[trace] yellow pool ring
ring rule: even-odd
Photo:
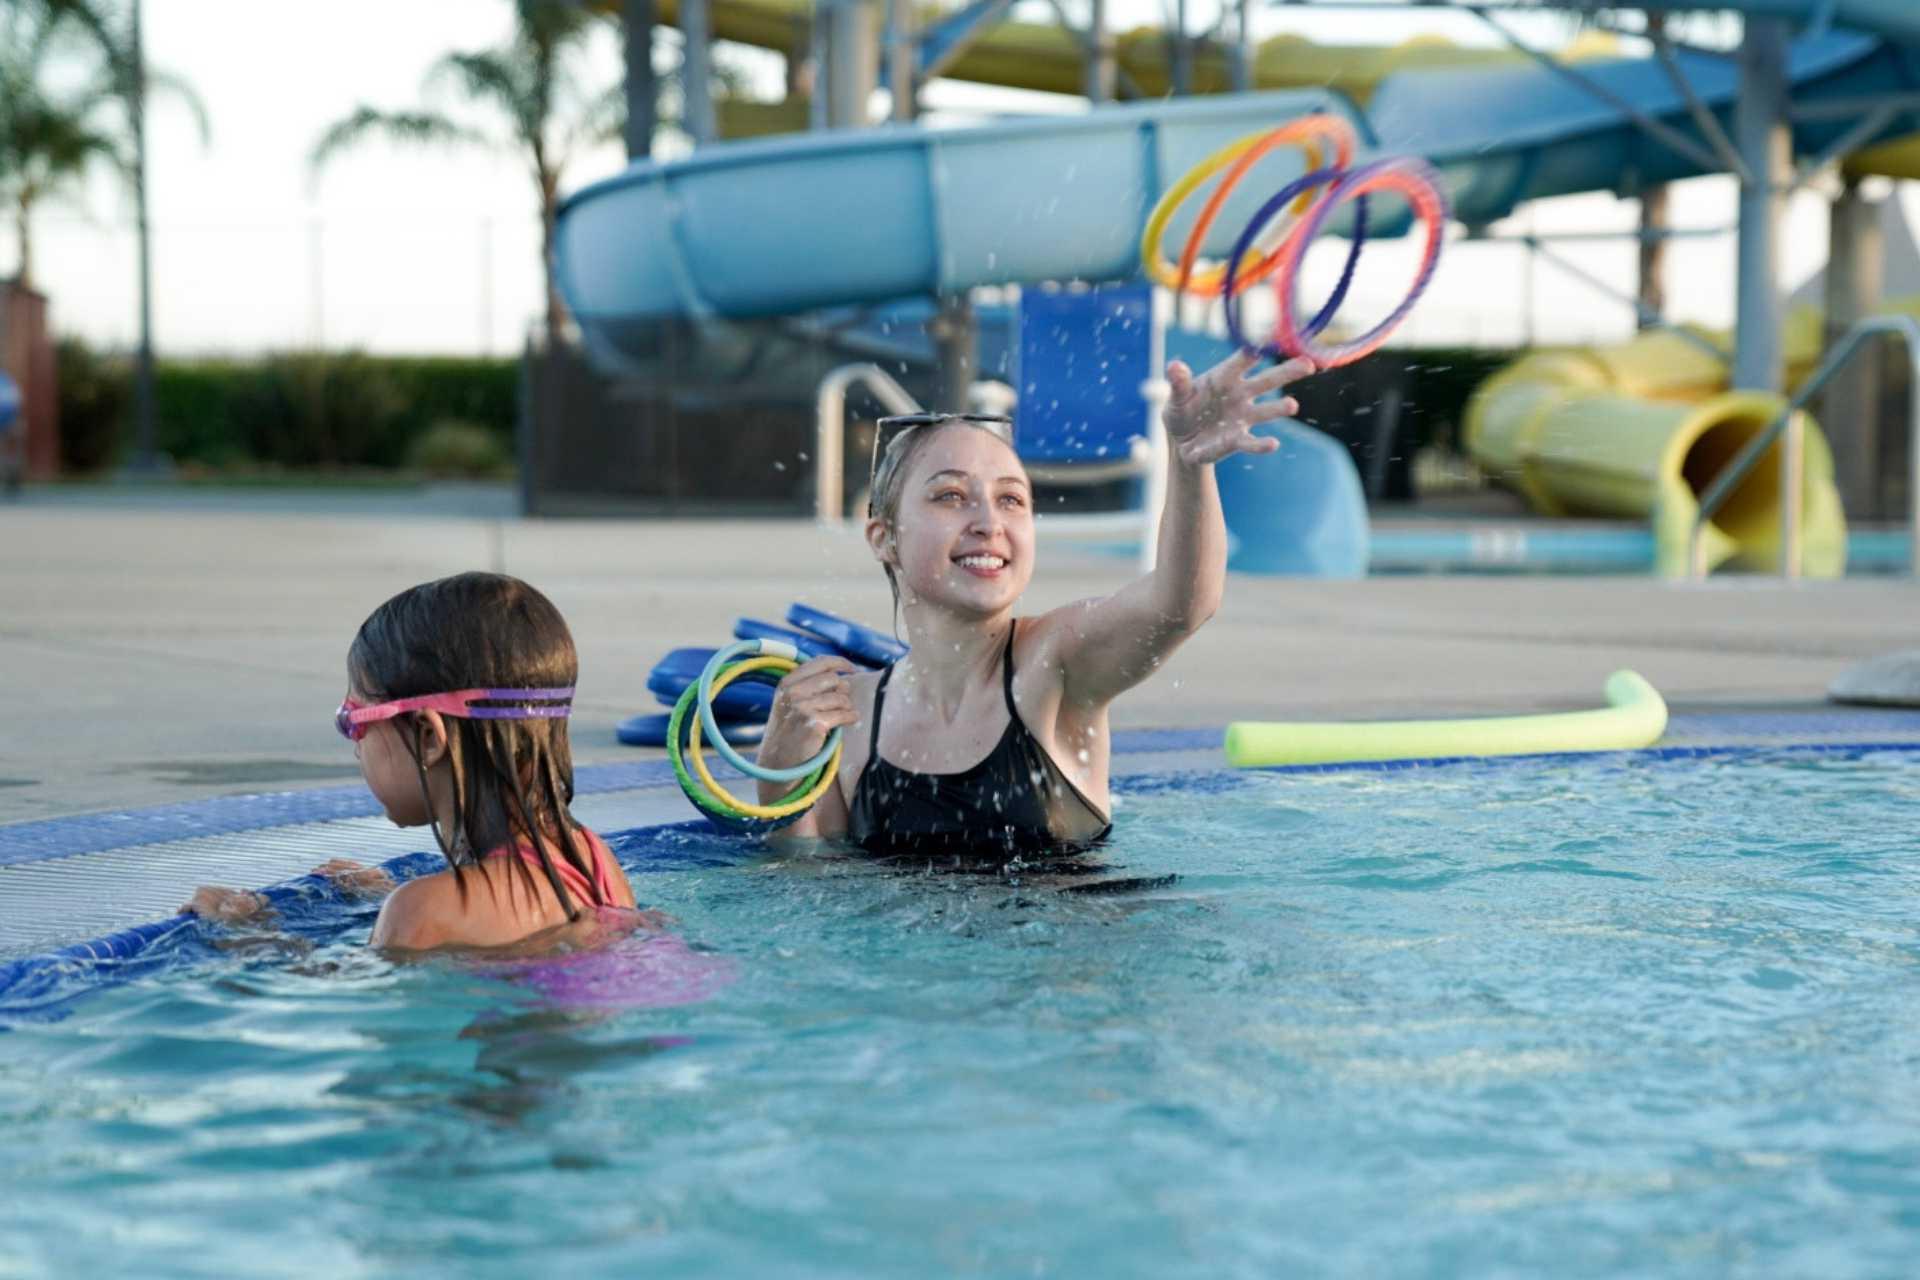
[[[1140,252],[1143,268],[1150,280],[1170,289],[1181,289],[1179,268],[1165,256],[1164,236],[1174,214],[1201,185],[1249,151],[1284,131],[1294,131],[1303,135],[1296,140],[1304,153],[1308,171],[1325,167],[1324,141],[1333,141],[1340,164],[1350,161],[1354,140],[1351,126],[1338,116],[1321,113],[1235,140],[1213,153],[1171,186],[1153,208],[1142,234]],[[1186,283],[1186,292],[1216,295],[1224,283],[1226,264],[1220,263],[1194,274]],[[1258,245],[1264,255],[1273,252],[1272,246],[1283,242],[1291,224],[1282,223]],[[1318,196],[1309,191],[1294,202],[1291,211],[1296,219]],[[1250,268],[1244,273],[1250,284],[1261,272]]]
[[[701,718],[696,715],[691,719],[688,757],[695,774],[710,794],[732,808],[740,816],[768,820],[786,817],[809,808],[818,801],[835,782],[843,748],[837,747],[813,789],[803,796],[781,805],[763,805],[742,801],[723,788],[712,776],[704,760]],[[714,678],[710,696],[715,696],[736,678],[756,670],[777,670],[783,674],[800,665],[790,659],[774,656],[764,656],[744,661],[730,667]]]

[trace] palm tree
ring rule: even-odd
[[[430,90],[448,82],[472,102],[489,108],[498,120],[491,131],[429,109],[389,112],[364,105],[323,132],[309,159],[316,173],[344,149],[376,136],[403,143],[477,145],[521,153],[536,187],[542,228],[542,257],[546,291],[546,322],[549,339],[560,333],[566,316],[555,278],[554,231],[562,176],[567,163],[582,148],[619,138],[624,119],[624,97],[618,84],[598,93],[585,93],[572,72],[577,53],[600,18],[572,0],[515,0],[515,30],[509,42],[497,48],[445,54],[428,72],[425,86]]]
[[[29,140],[40,152],[0,154],[0,181],[39,185],[21,213],[23,266],[30,267],[30,237],[25,225],[33,203],[59,183],[72,180],[95,158],[108,158],[127,175],[134,199],[139,261],[139,346],[136,359],[137,469],[150,469],[155,460],[150,245],[146,195],[145,108],[150,89],[163,88],[181,98],[196,116],[204,140],[209,131],[204,106],[182,79],[148,69],[142,49],[141,0],[130,0],[124,11],[117,0],[5,0],[6,23],[0,34],[22,78],[5,86],[0,98],[1,137]],[[84,34],[105,63],[97,81],[64,98],[50,98],[42,92],[40,74],[49,55],[60,46],[70,29]],[[95,114],[110,103],[119,108],[126,133],[124,150],[94,124]]]
[[[17,282],[31,289],[33,282],[32,217],[37,203],[82,180],[98,162],[129,178],[132,172],[119,134],[107,118],[121,101],[112,71],[106,69],[63,92],[50,87],[49,62],[70,44],[78,25],[59,9],[13,9],[0,27],[0,195],[14,215],[19,246]]]

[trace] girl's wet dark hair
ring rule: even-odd
[[[398,594],[373,611],[356,633],[348,655],[349,680],[359,693],[381,701],[474,688],[547,688],[575,685],[578,661],[570,632],[556,607],[532,585],[506,575],[472,572],[425,583]],[[566,718],[476,719],[446,717],[454,802],[451,831],[431,817],[433,833],[454,872],[464,900],[466,870],[488,851],[524,838],[534,849],[546,878],[571,919],[579,913],[552,860],[551,846],[591,884],[595,882],[591,851],[570,811],[574,783]],[[430,815],[433,811],[415,712],[393,722],[414,759]],[[523,858],[507,860],[531,881],[534,871]],[[481,701],[476,706],[513,704]]]

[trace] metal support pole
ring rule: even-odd
[[[977,324],[966,293],[944,294],[939,300],[939,311],[929,325],[939,359],[938,398],[933,408],[939,411],[965,411],[978,365]]]
[[[151,241],[148,211],[146,149],[144,118],[146,80],[142,36],[141,0],[134,0],[131,9],[131,35],[126,90],[133,141],[133,179],[138,247],[138,274],[139,342],[136,357],[135,380],[136,451],[134,471],[151,472],[160,466],[156,446],[156,412],[152,331]]]
[[[1175,0],[1173,25],[1169,33],[1171,44],[1170,70],[1172,91],[1175,96],[1186,96],[1193,92],[1193,48],[1188,36],[1187,0]]]
[[[1091,0],[1091,15],[1088,33],[1084,93],[1091,103],[1098,104],[1112,101],[1115,95],[1117,64],[1117,47],[1108,24],[1106,0]]]
[[[870,101],[878,79],[878,55],[877,4],[869,0],[823,0],[816,12],[816,26],[824,32],[820,79],[824,81],[825,121],[828,128],[857,128],[867,126]]]
[[[1669,237],[1665,234],[1670,203],[1668,187],[1663,184],[1646,189],[1639,195],[1640,237],[1638,248],[1638,296],[1640,305],[1637,314],[1641,329],[1655,327],[1666,314],[1666,297],[1664,270]]]
[[[1740,57],[1740,87],[1735,112],[1735,140],[1753,181],[1742,185],[1739,207],[1736,350],[1732,385],[1738,389],[1778,391],[1782,383],[1781,302],[1778,277],[1777,234],[1785,186],[1791,171],[1790,135],[1786,121],[1787,95],[1786,68],[1787,26],[1783,20],[1749,15]]]
[[[683,124],[695,147],[708,146],[717,139],[711,77],[711,34],[709,0],[680,0],[680,22],[683,39],[682,91],[684,96]]]
[[[892,99],[891,120],[900,123],[912,122],[918,114],[913,0],[888,0],[888,68]]]
[[[1253,49],[1251,35],[1251,0],[1237,0],[1235,36],[1230,63],[1231,84],[1233,93],[1249,93],[1252,88],[1252,71]]]
[[[1836,374],[1820,401],[1820,416],[1833,449],[1836,477],[1845,512],[1856,521],[1879,515],[1879,394],[1883,382],[1880,344],[1870,344],[1845,368]],[[1832,349],[1857,324],[1880,309],[1885,260],[1880,203],[1864,198],[1857,182],[1849,182],[1830,208],[1830,248],[1825,284],[1825,327],[1823,346]]]
[[[652,49],[656,23],[655,0],[623,0],[623,38],[625,69],[626,120],[624,138],[628,160],[640,160],[650,157],[652,136],[657,123],[658,86],[652,60]]]
[[[1152,572],[1157,562],[1158,540],[1169,485],[1170,447],[1163,416],[1171,391],[1170,384],[1164,375],[1166,364],[1165,332],[1174,317],[1174,299],[1167,290],[1155,288],[1152,293],[1149,344],[1149,376],[1140,388],[1147,416],[1146,426],[1148,467],[1143,486],[1139,570],[1143,574]]]
[[[1780,531],[1780,570],[1782,578],[1790,581],[1800,578],[1803,552],[1801,533],[1804,509],[1804,482],[1805,418],[1801,413],[1789,414],[1781,445],[1780,470],[1781,500]]]

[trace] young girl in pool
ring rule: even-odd
[[[449,867],[395,888],[384,873],[339,860],[318,869],[353,891],[374,895],[390,890],[372,932],[371,945],[405,951],[557,943],[570,931],[661,921],[633,911],[635,900],[623,871],[602,840],[571,817],[572,769],[567,724],[578,666],[572,638],[559,612],[545,596],[524,582],[501,574],[467,573],[414,587],[388,600],[361,625],[348,654],[348,695],[336,714],[336,727],[351,740],[366,783],[396,825],[430,826]],[[203,887],[185,910],[228,922],[257,918],[266,906],[258,894]]]
[[[1243,351],[1199,377],[1177,360],[1167,369],[1171,392],[1163,414],[1170,452],[1168,486],[1154,571],[1113,594],[1022,619],[1016,609],[1033,571],[1035,532],[1031,484],[1009,440],[1005,418],[925,414],[886,422],[899,429],[877,454],[865,535],[888,580],[912,650],[888,671],[862,672],[838,657],[809,661],[781,680],[759,759],[771,767],[788,767],[813,756],[833,728],[846,729],[838,782],[788,834],[845,838],[875,856],[1024,858],[1078,854],[1109,831],[1109,707],[1118,696],[1145,679],[1217,610],[1225,583],[1226,535],[1213,466],[1232,455],[1272,453],[1279,441],[1251,434],[1254,426],[1298,413],[1294,400],[1262,398],[1313,372],[1312,362],[1297,359],[1255,374],[1256,354]],[[779,784],[761,784],[763,802],[779,798]]]

